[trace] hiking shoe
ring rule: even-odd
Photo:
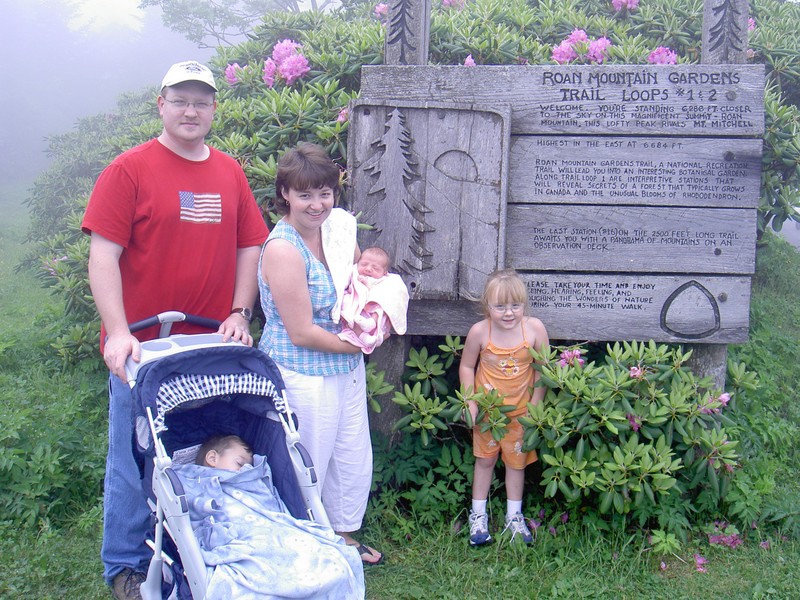
[[[112,595],[117,600],[141,600],[140,588],[146,579],[145,573],[131,569],[126,567],[114,577],[112,584]]]
[[[506,516],[504,532],[510,529],[512,542],[516,535],[520,535],[525,544],[529,544],[533,542],[533,537],[528,527],[522,514],[521,513],[517,513],[511,516]]]
[[[478,514],[471,511],[469,515],[470,532],[469,543],[472,547],[488,544],[492,542],[492,538],[488,530],[488,517],[486,513]]]

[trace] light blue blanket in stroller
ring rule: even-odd
[[[277,598],[364,599],[365,592],[362,564],[358,552],[329,528],[311,521],[297,519],[290,515],[272,484],[270,468],[263,456],[254,455],[254,466],[246,465],[238,472],[222,470],[192,464],[176,465],[175,470],[183,484],[189,503],[189,511],[192,527],[199,541],[201,552],[208,569],[207,599],[239,600]]]

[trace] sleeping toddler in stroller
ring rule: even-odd
[[[189,515],[208,573],[206,599],[293,598],[364,598],[361,560],[357,552],[346,544],[330,528],[311,521],[297,519],[290,515],[273,484],[270,467],[264,457],[253,453],[241,438],[231,435],[212,437],[201,446],[194,464],[175,465],[175,471],[183,484],[189,504]]]

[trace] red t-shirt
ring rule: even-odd
[[[90,198],[82,224],[84,233],[95,232],[124,248],[119,262],[123,285],[123,300],[128,321],[132,323],[167,310],[175,310],[224,321],[230,313],[235,280],[237,249],[261,245],[267,236],[268,230],[241,168],[233,158],[213,148],[205,161],[189,161],[172,152],[155,139],[121,154],[100,175]],[[158,328],[152,328],[136,334],[139,339],[151,339],[157,336]],[[188,327],[175,324],[173,332],[193,331]]]

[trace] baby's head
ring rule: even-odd
[[[384,276],[388,273],[390,264],[390,258],[387,252],[378,246],[367,248],[363,250],[357,263],[357,267],[359,275],[372,277],[377,279]]]
[[[246,464],[253,465],[253,454],[251,449],[242,439],[235,435],[224,436],[214,435],[201,445],[196,458],[196,464],[202,465],[225,470],[238,471]]]

